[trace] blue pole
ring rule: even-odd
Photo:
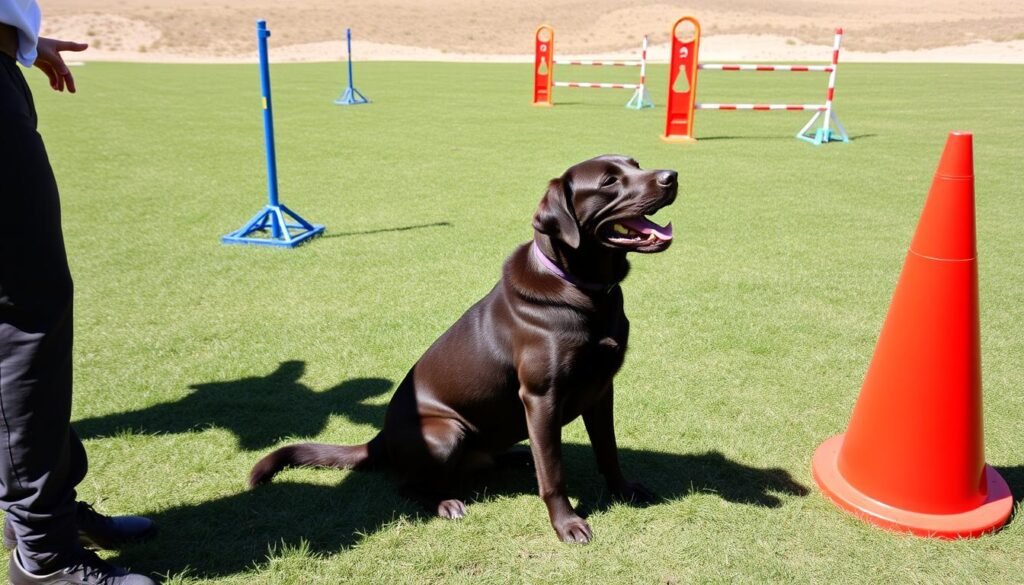
[[[351,44],[351,28],[346,28],[347,60],[348,86],[340,97],[333,102],[338,105],[348,105],[363,104],[370,103],[368,99],[355,89],[354,82],[353,64]]]
[[[268,204],[272,207],[279,206],[275,148],[270,80],[269,72],[267,39],[271,33],[266,27],[266,20],[258,20],[257,25],[258,46],[259,52],[263,114],[268,181]],[[275,239],[283,236],[283,228],[274,216],[272,223],[272,232]]]
[[[268,46],[267,39],[271,33],[267,28],[265,20],[257,20],[257,34],[259,58],[268,185],[268,204],[241,228],[222,237],[222,242],[228,244],[253,244],[286,247],[291,248],[324,232],[325,226],[312,224],[279,202],[270,81],[268,59]],[[272,238],[264,237],[268,226],[271,230]],[[289,217],[297,223],[289,223]],[[260,236],[254,236],[258,231]]]
[[[347,40],[348,69],[349,90],[354,90],[353,77],[352,61],[351,50],[351,28],[346,28]]]

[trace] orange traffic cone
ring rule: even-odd
[[[950,133],[910,248],[847,431],[824,442],[815,453],[812,466],[814,478],[824,493],[841,508],[883,528],[945,538],[974,537],[1000,528],[1008,518],[1014,501],[1006,483],[996,470],[985,464],[983,445],[972,135],[967,132]]]

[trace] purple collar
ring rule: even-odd
[[[607,284],[585,281],[578,279],[567,273],[545,255],[539,248],[535,240],[531,245],[533,255],[547,270],[559,278],[572,285],[585,290],[599,292],[609,292],[617,283]]]

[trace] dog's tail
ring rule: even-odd
[[[345,469],[368,469],[380,463],[381,455],[377,439],[368,443],[350,446],[313,443],[304,443],[286,446],[278,449],[263,457],[252,469],[249,475],[249,487],[255,487],[270,482],[277,473],[287,467],[329,467]]]

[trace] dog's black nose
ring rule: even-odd
[[[667,170],[665,171],[661,171],[657,176],[657,182],[662,186],[670,186],[676,184],[677,178],[677,171]]]

